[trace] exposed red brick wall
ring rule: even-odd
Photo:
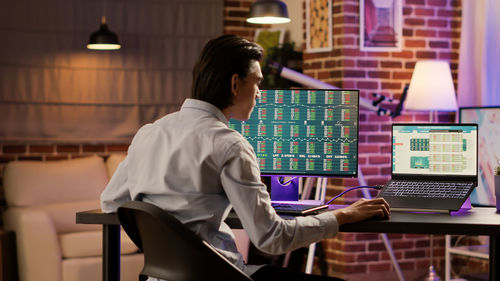
[[[405,85],[409,83],[416,61],[422,59],[439,59],[449,61],[456,83],[460,33],[461,1],[403,0],[403,49],[399,52],[362,52],[359,47],[359,0],[335,0],[333,4],[333,39],[334,49],[330,52],[304,54],[304,73],[315,78],[342,88],[355,88],[360,90],[360,96],[366,99],[372,99],[371,93],[382,94],[398,102]],[[429,122],[429,113],[406,113],[402,116],[393,119],[362,108],[360,112],[359,149],[359,163],[366,182],[371,185],[385,184],[390,177],[390,130],[392,122]],[[329,268],[332,274],[348,275],[358,273],[371,273],[383,271],[393,271],[392,263],[378,234],[370,234],[345,233],[323,242],[327,253]],[[403,234],[391,234],[389,237],[395,254],[403,271],[425,271],[429,265],[429,240],[427,235]],[[434,236],[434,250],[435,264],[442,273],[444,266],[444,240],[442,236]],[[455,117],[453,113],[439,113],[438,122],[453,122]],[[357,179],[343,181],[345,186],[354,186],[359,184]],[[347,196],[346,201],[353,201],[362,196],[358,193]],[[383,104],[387,108],[394,108],[395,104]],[[338,193],[333,188],[330,193]]]
[[[330,52],[304,54],[304,73],[315,78],[339,87],[360,89],[361,98],[372,99],[371,94],[375,92],[393,98],[397,102],[403,91],[404,86],[409,83],[414,66],[418,59],[440,59],[449,61],[455,78],[457,74],[459,40],[460,36],[460,1],[439,1],[409,0],[403,1],[403,52],[363,52],[359,50],[359,0],[338,0],[333,2],[333,32],[334,49]],[[429,118],[429,113],[413,113],[398,117],[393,120],[389,117],[377,116],[374,112],[361,109],[360,114],[360,161],[362,169],[368,184],[378,184],[385,183],[389,175],[390,143],[390,122],[427,122]],[[454,114],[441,113],[438,121],[447,122],[454,122]],[[357,181],[347,181],[347,185],[356,185]],[[389,109],[395,105],[383,104]]]
[[[106,157],[113,153],[121,153],[126,152],[128,148],[128,144],[119,144],[115,143],[109,144],[95,144],[85,143],[57,144],[21,143],[18,142],[14,143],[0,143],[0,164],[4,164],[10,161],[17,160],[36,160],[40,161],[61,160],[65,160],[92,155],[98,155],[104,157]]]
[[[249,9],[254,0],[224,0],[224,34],[234,34],[249,40],[253,40],[256,27],[260,29],[261,25],[250,24],[246,22],[246,18],[248,17]]]

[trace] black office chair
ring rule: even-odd
[[[148,276],[173,281],[225,280],[240,281],[253,281],[249,277],[231,263],[211,246],[171,215],[162,209],[150,203],[135,201],[130,201],[119,207],[117,212],[120,223],[130,238],[144,253],[144,266],[139,277],[140,281],[146,280]]]

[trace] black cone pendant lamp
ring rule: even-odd
[[[116,50],[121,48],[118,40],[118,36],[114,33],[109,30],[107,25],[105,16],[102,16],[101,23],[99,30],[91,34],[89,42],[87,46],[88,49],[99,50]]]
[[[278,0],[256,0],[251,6],[249,16],[246,21],[250,23],[263,24],[278,24],[291,22],[289,17],[286,4],[282,1]]]

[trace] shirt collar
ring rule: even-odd
[[[209,113],[227,125],[228,125],[228,121],[222,111],[215,106],[207,102],[200,100],[195,99],[187,98],[184,102],[181,108],[181,110],[186,109],[191,109],[204,111]]]

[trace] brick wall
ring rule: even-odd
[[[244,38],[248,40],[253,40],[255,31],[256,27],[257,28],[267,27],[264,25],[260,25],[250,24],[246,22],[250,7],[254,0],[224,0],[224,34],[232,34],[237,35]]]
[[[457,76],[458,54],[460,34],[461,1],[445,0],[403,0],[403,47],[401,52],[364,52],[359,50],[359,0],[333,0],[333,35],[334,48],[331,52],[304,54],[304,73],[315,78],[342,88],[359,88],[361,97],[371,99],[371,93],[378,93],[394,99],[397,104],[405,85],[409,83],[416,61],[423,59],[439,59],[449,61],[455,80]],[[384,184],[390,176],[390,130],[392,122],[429,122],[429,113],[406,113],[399,117],[395,118],[377,116],[376,112],[360,109],[359,153],[359,163],[366,182],[371,185]],[[345,233],[324,243],[332,273],[340,271],[346,275],[358,273],[371,273],[393,271],[390,259],[378,234]],[[389,238],[402,270],[423,273],[429,266],[429,240],[427,235],[403,234],[390,234]],[[444,264],[444,240],[442,236],[434,236],[434,256],[438,271],[443,272]],[[438,117],[439,122],[454,122],[454,114],[440,113]],[[359,185],[358,180],[344,180],[346,186]],[[361,194],[351,194],[350,201],[357,199]],[[392,104],[383,104],[388,108],[394,108]]]
[[[108,154],[125,152],[128,148],[128,144],[53,144],[23,143],[0,143],[0,163],[4,164],[10,161],[19,160],[49,161],[54,160],[66,160],[93,155],[98,155],[104,157],[110,155]]]

